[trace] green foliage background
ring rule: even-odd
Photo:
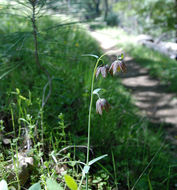
[[[52,151],[57,152],[68,145],[86,145],[88,110],[90,92],[91,78],[95,61],[94,58],[83,56],[85,54],[95,54],[100,56],[102,53],[98,45],[89,35],[84,27],[66,25],[61,27],[63,20],[58,17],[45,16],[38,19],[38,35],[40,62],[50,73],[52,77],[52,93],[49,100],[46,105],[43,113],[44,135],[44,144],[45,152],[41,153],[47,164],[49,161],[49,168],[45,169],[38,167],[40,162],[39,155],[36,155],[36,148],[30,155],[34,155],[35,163],[35,167],[30,178],[32,183],[37,182],[44,175],[48,176],[48,169],[52,172],[55,164],[52,161],[50,155]],[[93,151],[92,158],[108,153],[109,156],[93,168],[90,174],[93,180],[91,184],[91,188],[97,188],[101,182],[105,182],[103,187],[114,187],[116,181],[121,188],[133,187],[137,180],[161,146],[161,150],[139,180],[137,184],[137,189],[148,189],[148,185],[149,179],[154,189],[165,189],[169,178],[171,182],[169,186],[173,188],[175,183],[175,175],[172,169],[169,175],[169,167],[173,164],[173,160],[169,154],[169,146],[162,142],[162,131],[152,129],[156,127],[143,118],[139,116],[137,108],[133,106],[130,94],[121,84],[119,78],[112,78],[110,75],[106,80],[99,78],[96,82],[96,87],[101,87],[107,90],[101,96],[106,98],[111,105],[111,111],[101,117],[94,110],[92,114],[91,137],[91,147]],[[18,132],[19,125],[19,117],[27,118],[29,113],[32,116],[34,124],[38,117],[38,113],[40,109],[43,89],[47,82],[47,78],[43,72],[39,72],[34,60],[34,50],[31,23],[22,17],[6,14],[0,14],[0,20],[1,24],[0,29],[0,71],[1,75],[0,92],[0,119],[4,120],[5,129],[4,133],[9,137],[9,133],[13,130],[11,110],[13,110],[15,119],[15,125]],[[0,175],[6,177],[3,163],[10,159],[12,154],[1,145],[1,157],[3,158],[0,167],[2,168]],[[21,95],[28,98],[30,90],[32,104],[27,105],[23,99],[21,105],[18,104],[18,97],[11,92],[16,92],[17,87],[20,91]],[[70,152],[70,160],[85,160],[85,153],[81,149],[74,152]],[[61,127],[57,125],[62,119],[57,117],[60,113],[64,113],[65,132],[61,133]],[[80,172],[79,168],[76,173],[71,166],[67,168],[72,174],[78,177]],[[41,134],[42,129],[39,124],[37,131]],[[107,57],[104,63],[110,63]],[[56,179],[63,181],[55,174]],[[109,177],[101,177],[100,182],[98,178],[105,175]],[[114,155],[115,163],[114,165],[112,155]],[[21,108],[23,113],[19,115]],[[18,142],[23,142],[21,138]],[[117,169],[115,174],[114,167]],[[94,97],[94,102],[96,101],[96,97]]]

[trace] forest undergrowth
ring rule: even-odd
[[[1,141],[0,146],[0,179],[6,180],[8,184],[20,189],[28,188],[35,183],[40,182],[42,189],[47,189],[48,178],[55,180],[66,190],[66,186],[64,176],[66,173],[74,178],[78,185],[82,177],[82,162],[86,162],[87,142],[87,124],[92,76],[95,63],[95,57],[82,56],[86,54],[101,56],[102,53],[97,43],[88,35],[85,28],[77,25],[67,25],[61,26],[64,22],[57,17],[45,16],[41,17],[37,20],[38,32],[38,45],[39,59],[42,66],[50,73],[51,81],[51,95],[43,108],[42,105],[49,89],[48,79],[45,73],[36,66],[34,52],[35,54],[31,20],[27,21],[25,18],[8,14],[0,14],[0,94],[0,137]],[[109,155],[94,165],[89,172],[89,189],[135,189],[139,190],[154,189],[170,190],[175,189],[176,182],[175,161],[170,153],[169,146],[163,139],[163,132],[159,129],[154,131],[153,126],[146,118],[142,118],[137,114],[138,110],[132,103],[131,96],[121,84],[119,77],[114,78],[110,76],[105,79],[99,76],[95,83],[95,88],[102,87],[101,96],[104,95],[111,106],[110,112],[103,112],[102,116],[98,115],[94,106],[91,115],[91,133],[90,160],[101,155],[108,154]],[[24,159],[25,166],[20,167],[20,158]],[[104,57],[103,62],[110,65],[108,57]],[[86,183],[84,179],[81,189],[86,189]],[[96,97],[93,97],[93,103],[96,103]],[[23,168],[26,168],[25,174]]]

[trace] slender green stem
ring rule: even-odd
[[[19,175],[19,166],[18,151],[17,144],[15,145],[16,147],[16,151],[15,149],[16,153],[16,157],[15,159],[14,151],[11,143],[11,148],[12,156],[13,164],[16,177],[18,186],[18,190],[20,190],[21,189]]]
[[[86,174],[86,190],[88,190],[88,174]]]
[[[87,146],[87,157],[86,164],[88,164],[89,160],[89,156],[90,142],[90,133],[91,119],[92,106],[93,100],[93,93],[94,83],[95,75],[98,64],[100,60],[100,58],[99,58],[96,63],[94,69],[93,75],[92,77],[91,92],[90,102],[89,111],[88,126],[88,136],[87,141],[88,139]]]
[[[79,185],[78,189],[80,190],[81,188],[82,183],[84,178],[84,175],[82,175],[82,178]]]
[[[91,120],[92,105],[93,101],[93,94],[94,84],[95,76],[97,68],[99,62],[102,58],[102,57],[106,55],[106,53],[104,54],[98,58],[94,68],[94,71],[92,77],[91,91],[90,102],[89,110],[88,125],[88,136],[87,141],[88,139],[87,146],[87,156],[86,163],[88,166],[89,161],[89,157],[90,143],[90,136]],[[86,174],[86,190],[88,190],[88,174]]]
[[[16,136],[16,132],[14,120],[14,115],[12,107],[10,107],[11,114],[12,124],[13,128],[14,136]]]
[[[43,108],[41,108],[41,136],[42,148],[44,152],[44,129],[43,116]]]
[[[112,159],[114,172],[114,182],[117,190],[118,190],[117,174],[116,167],[114,156],[114,153],[115,152],[111,151],[112,155]]]
[[[23,113],[21,104],[21,100],[19,96],[18,95],[18,99],[17,102],[18,100],[19,112],[19,116],[17,117],[22,118],[23,118]],[[21,122],[22,121],[18,120],[19,124],[18,122],[19,126],[19,127],[18,138],[19,138],[21,134]]]

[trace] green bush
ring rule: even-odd
[[[108,26],[118,26],[119,24],[119,20],[118,15],[112,12],[111,12],[107,15],[106,22]]]

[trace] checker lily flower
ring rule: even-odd
[[[111,75],[115,75],[117,73],[115,72],[123,71],[121,72],[126,72],[127,70],[125,63],[123,62],[124,54],[123,53],[117,57],[117,60],[112,63],[110,68],[109,71]]]
[[[100,73],[103,77],[103,78],[107,78],[106,77],[109,71],[109,65],[103,65],[105,66],[101,66],[97,67],[96,74],[96,79]]]
[[[101,115],[102,115],[103,110],[107,111],[108,113],[110,106],[110,105],[107,101],[107,100],[103,98],[99,98],[96,103],[96,112]]]
[[[117,60],[113,62],[110,67],[109,72],[112,74],[110,75],[115,75],[116,73],[120,71],[124,72],[128,71],[127,70],[125,63],[124,64],[123,60]]]

